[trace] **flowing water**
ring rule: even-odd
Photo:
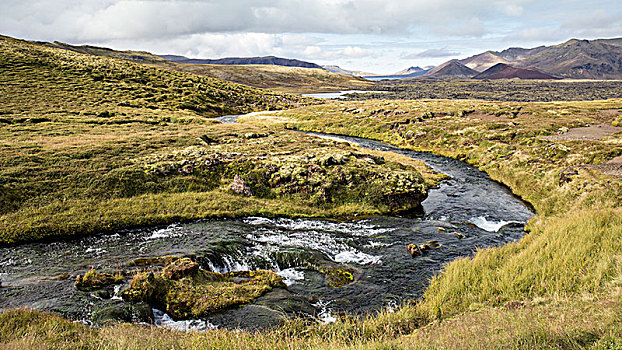
[[[102,300],[91,293],[76,291],[73,286],[75,276],[93,267],[104,270],[122,269],[127,261],[140,257],[164,256],[170,254],[192,256],[203,268],[219,272],[240,270],[269,269],[278,271],[293,293],[313,300],[327,321],[336,312],[361,313],[395,305],[421,295],[433,274],[439,272],[443,265],[458,257],[472,255],[477,248],[498,245],[519,239],[523,233],[523,225],[533,214],[529,207],[503,186],[489,179],[484,173],[460,161],[430,154],[403,150],[373,141],[347,137],[338,138],[369,148],[395,152],[422,160],[436,170],[450,176],[439,188],[430,190],[428,198],[423,202],[421,216],[413,218],[399,217],[370,217],[360,220],[344,222],[329,220],[250,217],[238,219],[203,220],[191,223],[179,223],[161,227],[122,231],[112,234],[51,243],[36,243],[0,248],[0,309],[25,306],[59,312],[74,319],[88,320],[94,308],[119,299]],[[334,266],[353,272],[354,281],[340,288],[328,286],[322,273],[311,266]],[[436,240],[442,246],[413,259],[406,249],[406,244]],[[228,326],[221,320],[205,319],[201,327]],[[165,315],[156,319],[162,323],[167,320]],[[327,137],[332,136],[309,133],[316,136]]]

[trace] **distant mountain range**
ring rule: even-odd
[[[237,57],[217,59],[193,59],[182,56],[170,55],[157,56],[145,52],[129,51],[119,51],[86,45],[82,46],[74,46],[58,42],[50,43],[39,42],[39,44],[89,54],[114,57],[141,62],[161,65],[165,62],[218,65],[264,65],[323,69],[330,72],[339,73],[371,80],[421,78],[433,79],[454,78],[503,79],[513,78],[526,79],[545,79],[562,78],[585,79],[622,79],[622,38],[612,39],[582,40],[572,39],[561,44],[531,48],[511,48],[501,51],[488,51],[463,59],[448,61],[436,67],[411,67],[389,75],[382,75],[359,71],[351,71],[334,65],[320,66],[314,63],[272,56],[260,57]],[[494,67],[494,71],[486,71]]]
[[[510,65],[514,67],[538,71],[550,75],[561,78],[590,79],[622,79],[622,38],[614,39],[583,40],[573,39],[558,45],[536,47],[531,49],[517,48],[510,48],[500,52],[490,51],[461,60],[461,63],[474,70],[481,72],[499,63]]]
[[[561,44],[549,46],[542,46],[530,49],[520,48],[510,48],[499,52],[489,51],[459,60],[451,60],[436,67],[419,77],[429,79],[460,78],[489,79],[554,79],[563,78],[586,79],[622,79],[622,38],[614,39],[583,40],[573,39]]]
[[[216,59],[193,59],[182,56],[172,55],[159,55],[163,58],[178,63],[201,64],[226,65],[273,65],[293,67],[324,69],[322,67],[316,64],[295,59],[282,58],[273,56],[257,57],[236,57]]]

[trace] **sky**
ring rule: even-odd
[[[143,50],[158,54],[175,54],[195,58],[209,58],[263,56],[271,55],[299,59],[325,65],[337,65],[346,69],[388,74],[413,66],[437,65],[453,58],[463,58],[489,50],[502,50],[509,47],[531,47],[561,43],[571,38],[589,39],[622,37],[622,0],[550,0],[546,1],[530,0],[439,0],[431,1],[409,0],[105,0],[0,0],[0,34],[23,39],[97,45],[123,50]]]

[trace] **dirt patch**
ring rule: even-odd
[[[476,110],[475,112],[469,113],[467,117],[471,119],[486,121],[503,121],[519,119],[531,116],[530,114],[520,113],[514,117],[510,118],[511,115],[506,113],[499,115],[497,115]]]
[[[591,125],[586,127],[582,127],[570,129],[568,131],[561,134],[547,137],[550,140],[585,140],[598,141],[606,137],[612,136],[614,134],[618,132],[622,132],[622,127],[615,127],[609,124],[598,124],[596,125]]]
[[[622,177],[622,156],[619,156],[613,159],[612,159],[605,163],[598,165],[591,166],[591,167],[600,171],[606,174],[611,175]]]

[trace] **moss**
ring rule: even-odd
[[[91,269],[83,275],[78,275],[76,278],[75,287],[79,290],[86,291],[98,289],[111,285],[117,284],[123,282],[123,276],[119,274],[100,273],[93,269]]]
[[[180,259],[164,268],[165,273],[158,273],[148,272],[135,275],[130,284],[130,288],[122,293],[124,299],[133,302],[146,302],[162,308],[174,318],[179,319],[198,318],[216,312],[250,303],[256,298],[277,287],[286,288],[280,277],[273,272],[261,270],[256,271],[234,272],[223,274],[211,272],[200,269],[191,274],[184,276],[173,276],[166,272],[177,267],[190,265],[189,259]],[[167,276],[175,278],[170,280]]]
[[[352,272],[348,270],[337,267],[331,266],[318,267],[318,271],[324,274],[326,278],[326,284],[331,287],[338,288],[344,287],[344,286],[353,282],[354,281],[354,277]]]

